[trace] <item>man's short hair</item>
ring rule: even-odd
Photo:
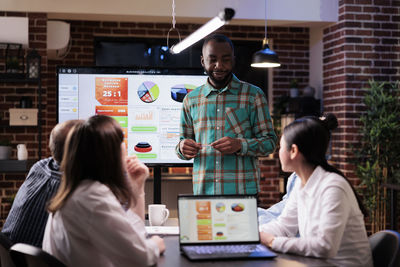
[[[214,34],[207,36],[204,40],[202,48],[202,51],[208,43],[209,42],[213,40],[219,43],[227,43],[231,46],[232,50],[233,53],[234,51],[234,46],[231,40],[226,36],[222,34]]]
[[[62,123],[56,125],[53,129],[50,134],[49,147],[50,150],[53,158],[60,164],[63,156],[64,148],[65,141],[70,130],[76,125],[83,122],[82,120],[69,120]]]

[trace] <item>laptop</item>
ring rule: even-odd
[[[181,251],[189,260],[211,260],[241,258],[251,259],[262,258],[272,258],[277,255],[260,243],[257,212],[257,199],[255,195],[178,195],[179,242]]]

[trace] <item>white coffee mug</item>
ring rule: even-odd
[[[17,147],[17,156],[18,160],[27,160],[28,156],[28,154],[27,149],[25,144],[18,144]]]
[[[149,222],[151,227],[152,226],[160,226],[164,224],[168,218],[169,216],[169,211],[166,207],[166,205],[160,204],[152,204],[148,206]]]

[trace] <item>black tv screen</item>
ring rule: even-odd
[[[175,153],[175,147],[179,140],[179,126],[182,101],[186,94],[207,81],[207,77],[201,69],[149,69],[110,67],[57,67],[57,114],[58,122],[74,119],[85,119],[96,114],[108,115],[116,119],[124,130],[126,147],[129,155],[136,155],[145,163],[150,166],[190,166],[193,162],[180,160]]]
[[[166,38],[148,38],[126,37],[95,37],[94,58],[96,66],[113,66],[117,67],[130,66],[140,66],[148,68],[193,68],[197,68],[202,69],[200,57],[201,59],[203,41],[200,41],[178,54],[170,54],[168,47]],[[251,68],[252,55],[263,47],[260,40],[256,41],[248,40],[232,40],[234,47],[236,64],[234,65],[233,72],[239,79],[253,84],[261,88],[268,97],[267,89],[268,87],[268,69],[264,68]],[[179,41],[175,39],[171,39],[169,45],[171,45]]]

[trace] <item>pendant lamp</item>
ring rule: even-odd
[[[277,54],[269,48],[267,36],[267,4],[265,0],[265,36],[263,42],[262,49],[253,54],[252,60],[251,67],[262,68],[267,68],[278,67],[281,65]]]

